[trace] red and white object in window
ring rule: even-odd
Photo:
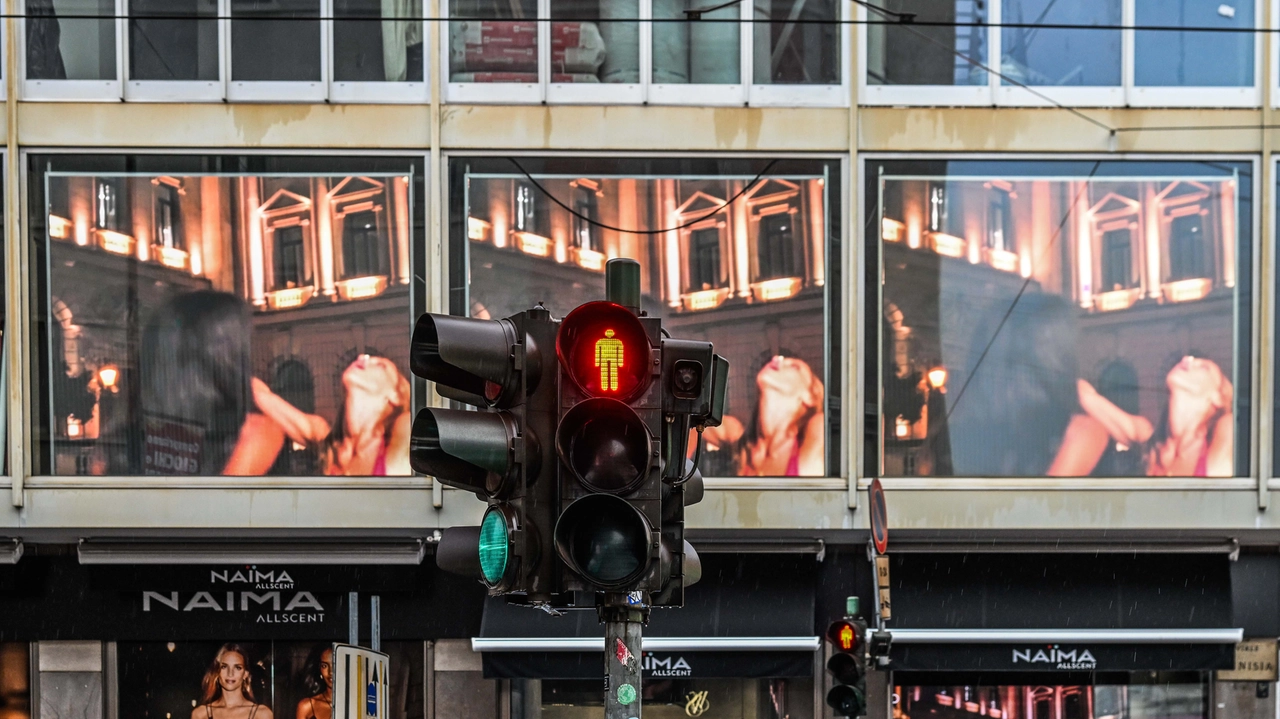
[[[531,21],[463,21],[451,23],[451,82],[536,82],[538,57],[536,23]],[[606,54],[605,44],[595,23],[553,23],[551,27],[551,62],[554,82],[569,82],[598,81],[597,74]]]

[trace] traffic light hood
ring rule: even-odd
[[[519,479],[521,464],[536,473],[541,461],[537,443],[526,436],[517,444],[517,424],[507,412],[492,413],[428,408],[420,411],[413,422],[410,440],[410,461],[414,471],[431,476],[445,484],[492,497],[505,495]]]
[[[412,337],[410,359],[412,372],[416,375],[435,382],[441,396],[480,407],[509,407],[521,400],[516,349],[519,338],[511,319],[485,320],[436,314],[424,314],[418,320]],[[537,347],[525,347],[519,358],[519,367],[531,375],[528,384],[534,386],[541,369]]]

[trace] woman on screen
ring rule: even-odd
[[[295,443],[319,447],[323,471],[329,475],[368,476],[411,475],[408,453],[412,417],[410,410],[411,397],[409,382],[390,359],[370,354],[360,354],[344,370],[341,376],[345,396],[332,425],[320,416],[301,411],[274,393],[263,381],[253,379],[253,392],[257,404]]]
[[[1234,451],[1233,386],[1216,363],[1205,358],[1188,355],[1177,362],[1166,375],[1167,405],[1159,422],[1154,425],[1144,417],[1126,412],[1104,397],[1088,381],[1078,381],[1079,400],[1082,407],[1105,428],[1115,442],[1140,451],[1145,457],[1147,476],[1203,477],[1231,477],[1234,472]]]
[[[271,466],[283,445],[283,431],[254,408],[250,389],[250,321],[247,307],[238,297],[224,292],[198,291],[176,295],[156,310],[143,331],[140,368],[145,451],[143,472],[150,474],[157,458],[170,465],[176,453],[164,451],[179,436],[187,447],[185,459],[194,459],[196,463],[183,466],[190,471],[162,471],[157,473],[211,475],[263,475]]]
[[[716,475],[725,472],[741,476],[768,476],[775,477],[822,476],[825,472],[825,430],[823,404],[824,386],[807,363],[800,358],[778,355],[771,358],[756,375],[758,398],[752,419],[746,426],[731,416],[725,416],[721,426],[706,429],[704,437],[710,457],[719,456],[733,459],[731,466],[715,470]],[[696,435],[691,435],[690,447],[697,440]],[[716,463],[712,461],[706,464],[709,470]]]
[[[191,714],[191,719],[273,719],[273,713],[267,705],[258,703],[255,699],[252,686],[253,676],[244,650],[238,644],[228,643],[220,648],[205,673],[202,683],[200,701]]]
[[[298,702],[296,709],[296,719],[331,719],[333,706],[333,682],[332,667],[333,651],[331,645],[318,645],[308,658],[305,669],[306,675],[304,681],[309,695]]]

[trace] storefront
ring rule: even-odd
[[[294,717],[300,706],[325,700],[324,650],[334,642],[349,642],[354,635],[362,645],[376,644],[391,656],[391,716],[395,719],[423,717],[429,708],[427,663],[434,643],[475,636],[479,632],[484,590],[477,583],[438,571],[431,561],[420,566],[234,565],[83,565],[72,556],[35,556],[0,571],[0,710],[13,717],[30,716],[29,707],[39,707],[39,717],[79,716],[92,717],[187,717],[217,698],[219,665],[240,666],[244,695],[277,716]]]
[[[720,719],[767,719],[814,716],[814,706],[821,707],[821,645],[815,630],[816,595],[824,564],[812,555],[707,554],[703,556],[705,574],[701,582],[689,589],[683,609],[654,610],[645,631],[642,657],[644,715],[658,718],[695,716]],[[603,630],[594,611],[573,611],[559,618],[492,598],[486,602],[480,633],[471,646],[481,654],[485,678],[509,680],[513,691],[513,716],[565,719],[600,715],[603,704]]]
[[[1058,553],[1048,543],[1021,553],[973,552],[974,547],[937,542],[929,546],[905,546],[890,561],[893,641],[889,657],[892,717],[988,717],[992,719],[1123,719],[1146,716],[1213,717],[1214,671],[1233,668],[1235,643],[1274,629],[1274,599],[1269,612],[1257,611],[1259,582],[1273,569],[1234,560],[1239,548],[1227,542],[1178,549],[1113,545],[1114,553]]]

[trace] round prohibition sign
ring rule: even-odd
[[[874,546],[877,554],[886,554],[888,537],[887,516],[887,511],[883,488],[879,479],[875,478],[870,485],[869,492],[871,533]]]

